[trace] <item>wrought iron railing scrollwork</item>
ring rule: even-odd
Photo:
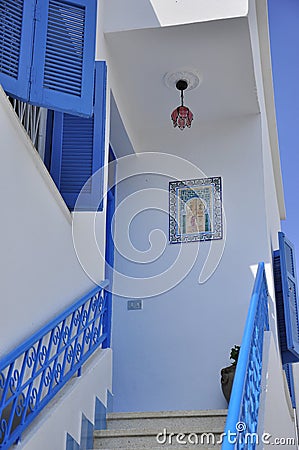
[[[46,131],[47,109],[29,104],[18,99],[9,96],[8,98],[14,110],[32,142],[33,145],[41,156],[42,160],[44,160],[45,149]]]
[[[69,308],[63,313],[5,357],[0,360],[0,411],[1,415],[0,430],[0,449],[6,449],[19,440],[23,431],[73,375],[80,372],[83,364],[99,346],[105,348],[110,336],[110,306],[107,302],[107,293],[105,289],[108,285],[108,281],[104,281],[100,285]]]
[[[222,450],[242,449],[254,449],[258,441],[258,417],[260,400],[262,369],[262,364],[264,332],[269,329],[268,300],[268,291],[264,263],[260,263],[258,269],[252,294],[238,361],[229,405],[224,437],[222,445]]]

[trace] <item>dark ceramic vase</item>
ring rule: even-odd
[[[229,403],[232,387],[235,374],[236,366],[237,365],[233,365],[226,367],[221,370],[221,385],[223,394],[227,402],[228,403]]]

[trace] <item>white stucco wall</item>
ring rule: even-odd
[[[289,395],[287,383],[284,372],[281,369],[281,363],[274,338],[272,332],[266,332],[264,342],[264,361],[261,400],[262,398],[259,414],[259,444],[258,448],[262,449],[270,445],[274,445],[279,448],[293,449],[296,441],[294,418],[294,413]]]
[[[72,238],[72,218],[44,165],[19,122],[2,90],[0,96],[0,125],[1,129],[0,158],[0,174],[2,198],[2,218],[0,226],[1,254],[1,310],[0,325],[1,331],[0,354],[5,354],[44,325],[76,300],[93,288],[94,284],[81,267],[77,257]],[[97,281],[104,279],[104,265],[97,264]],[[84,241],[84,216],[82,216],[81,224],[82,236]],[[85,238],[85,251],[88,247],[88,240]],[[103,239],[98,241],[103,247]]]
[[[136,410],[222,408],[226,406],[220,388],[220,369],[228,363],[230,348],[241,341],[253,280],[250,268],[265,260],[270,294],[273,299],[272,252],[277,246],[277,233],[284,210],[271,78],[271,65],[266,25],[266,1],[257,1],[259,21],[256,16],[255,1],[234,3],[222,2],[190,1],[138,2],[138,7],[125,8],[114,0],[104,8],[104,29],[108,32],[173,25],[248,15],[248,22],[255,80],[254,91],[260,113],[236,118],[194,122],[191,129],[182,133],[169,127],[151,129],[145,120],[142,129],[134,129],[134,116],[127,117],[129,109],[118,91],[122,83],[121,71],[114,68],[113,54],[107,54],[111,71],[110,80],[115,99],[111,114],[111,140],[118,159],[138,151],[137,157],[118,161],[118,175],[121,182],[118,186],[118,209],[116,217],[118,252],[116,258],[116,269],[128,277],[115,276],[115,287],[113,329],[115,410]],[[174,178],[182,179],[199,178],[199,172],[183,161],[174,160],[171,156],[178,156],[192,163],[208,176],[221,176],[223,181],[223,197],[225,214],[227,221],[227,236],[223,255],[220,259],[223,242],[214,243],[211,248],[214,256],[208,258],[209,243],[201,244],[195,264],[184,279],[182,274],[194,256],[194,244],[185,244],[180,255],[177,245],[168,245],[168,182]],[[271,412],[279,400],[284,410],[288,412],[281,367],[276,367],[272,375],[264,418],[267,424],[271,423]],[[276,330],[276,318],[275,303],[270,299],[271,343],[269,347],[269,373],[279,358]],[[204,284],[198,284],[198,278],[206,260],[215,270],[214,257],[221,262],[212,277]],[[143,299],[143,309],[139,311],[127,311],[127,300],[135,297]],[[133,149],[116,113],[116,104],[134,144],[136,134],[141,134],[137,146]],[[166,291],[154,297],[145,298],[151,290],[151,281],[154,293]],[[286,414],[286,430],[292,426],[292,419]],[[173,279],[163,272],[171,267],[173,271]],[[170,282],[177,285],[167,291]]]
[[[229,18],[246,16],[248,11],[248,0],[227,0],[224,2],[220,0],[165,0],[162,2],[158,0],[129,0],[125,3],[120,0],[111,0],[105,4],[105,15],[104,28],[106,32],[143,28],[150,28],[162,26],[168,26],[189,23],[208,21]]]
[[[130,257],[116,255],[116,269],[130,277],[134,275],[145,279],[170,269],[176,257],[188,264],[192,258],[196,244],[192,243],[182,244],[184,256],[178,255],[179,245],[168,244],[168,182],[172,180],[171,174],[179,179],[188,179],[196,177],[197,171],[186,166],[184,162],[172,159],[171,155],[179,155],[201,169],[208,176],[221,176],[223,183],[223,202],[227,225],[227,233],[223,255],[215,272],[204,284],[198,284],[198,278],[207,255],[209,243],[200,243],[198,256],[194,265],[185,278],[169,291],[151,298],[143,299],[143,309],[139,311],[127,311],[126,292],[133,292],[134,280],[116,282],[115,287],[120,293],[123,286],[124,295],[114,298],[113,341],[114,355],[114,380],[115,410],[201,409],[221,408],[226,406],[220,387],[220,369],[229,363],[229,353],[232,346],[241,342],[242,335],[253,283],[253,277],[250,266],[262,260],[269,263],[262,154],[262,140],[260,115],[253,115],[241,118],[201,124],[183,133],[170,127],[167,133],[152,135],[151,146],[143,149],[167,152],[166,156],[139,153],[134,162],[130,158],[127,170],[128,175],[135,171],[138,175],[129,177],[118,185],[118,203],[123,203],[115,218],[129,234],[132,245],[142,252],[150,248],[149,239],[151,230],[158,229],[164,233],[166,244],[161,256],[149,264],[135,264]],[[161,236],[152,234],[152,255],[157,254],[163,243]],[[163,290],[168,282],[168,277],[162,276],[153,287]],[[125,167],[120,159],[118,166],[118,176],[124,176]],[[138,280],[135,295],[142,298],[142,283]],[[132,205],[141,212],[133,218]],[[116,241],[124,250],[124,233],[121,242]],[[163,158],[169,159],[168,167],[164,165]],[[149,188],[159,189],[147,195]],[[219,240],[215,246],[222,246],[224,242]],[[145,280],[144,285],[144,294],[148,293]],[[158,211],[154,202],[165,212]],[[164,170],[165,175],[155,175]]]
[[[294,383],[295,395],[297,407],[298,407],[299,391],[299,364],[293,364],[293,371]],[[298,416],[298,409],[297,411],[297,418]]]
[[[280,226],[280,219],[284,219],[284,205],[281,204],[281,195],[283,195],[281,183],[281,178],[278,142],[274,104],[271,65],[268,30],[264,22],[265,20],[267,25],[267,5],[265,1],[257,2],[259,14],[259,20],[257,20],[257,14],[256,1],[250,1],[249,18],[250,35],[253,55],[258,100],[261,110],[262,137],[263,145],[263,163],[266,204],[267,221],[268,225],[268,239],[270,244],[269,249],[272,255],[272,250],[278,248],[278,241],[277,230]],[[273,296],[273,289],[271,292]]]
[[[264,183],[268,249],[270,263],[274,252],[278,247],[278,234],[276,230],[280,230],[280,219],[283,219],[285,214],[281,181],[280,166],[273,93],[271,64],[268,31],[267,20],[267,2],[251,0],[249,11],[249,22],[257,89],[257,93],[261,110],[261,118],[262,130]],[[273,272],[270,264],[267,270],[268,287],[270,295],[269,308],[269,314],[271,333],[268,337],[268,346],[266,393],[263,415],[264,421],[264,431],[272,435],[271,439],[280,438],[294,437],[293,412],[290,408],[289,396],[281,361],[277,332],[277,326]]]

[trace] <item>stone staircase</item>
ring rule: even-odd
[[[107,415],[107,430],[94,431],[94,449],[112,449],[116,450],[143,449],[188,449],[201,448],[217,450],[221,448],[221,435],[224,430],[227,410],[205,410],[201,411],[174,411],[131,413],[112,413]]]

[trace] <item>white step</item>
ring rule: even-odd
[[[138,430],[111,430],[95,431],[94,436],[94,449],[124,449],[128,448],[137,449],[148,449],[157,448],[159,444],[156,436],[164,430],[156,429],[140,429]],[[190,429],[181,428],[174,430],[169,430],[169,434],[166,434],[166,438],[164,441],[162,435],[160,435],[160,448],[168,446],[171,448],[179,447],[188,448],[200,447],[205,448],[220,446],[220,436],[224,429],[204,432],[205,433],[211,433],[210,440],[207,440],[207,436],[200,432],[199,432],[197,428]],[[180,443],[175,439],[180,435]],[[195,435],[198,437],[198,441],[194,442]],[[190,442],[188,446],[188,436],[190,438]],[[181,443],[183,439],[186,443],[185,444]],[[170,436],[172,432],[174,435]]]
[[[174,450],[180,448],[187,448],[201,447],[201,448],[217,450],[221,448],[221,435],[224,429],[227,410],[207,410],[203,411],[170,411],[154,412],[132,413],[116,413],[108,414],[107,419],[107,430],[95,431],[94,436],[94,449],[120,449],[124,450],[129,449],[139,450],[150,449],[152,450],[161,448]]]
[[[199,449],[201,448],[205,450],[221,450],[221,445],[207,446],[195,445],[189,446],[185,445],[175,446],[174,445],[170,446],[161,445],[158,447],[147,447],[149,446],[141,447],[124,447],[120,449],[123,450],[132,450],[130,449],[134,448],[134,450],[180,450],[186,449],[191,450]],[[119,450],[119,447],[100,447],[101,450]],[[94,447],[93,450],[97,450],[97,447]]]
[[[107,415],[107,429],[112,430],[149,428],[154,429],[162,429],[166,428],[170,430],[172,429],[188,427],[197,427],[199,432],[207,430],[213,430],[214,427],[224,429],[227,413],[226,408],[221,410],[184,411],[143,412],[129,413],[111,413]]]

